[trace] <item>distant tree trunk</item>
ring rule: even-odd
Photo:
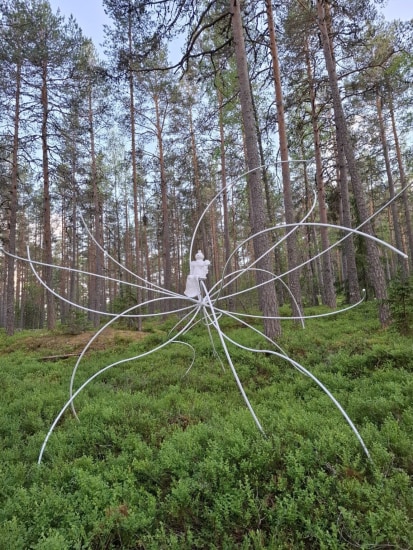
[[[347,235],[342,245],[343,253],[344,276],[346,285],[346,290],[350,304],[358,303],[361,297],[360,288],[358,278],[354,240],[352,235]],[[340,191],[341,213],[341,224],[345,227],[352,228],[350,200],[348,186],[345,156],[342,143],[339,141],[340,137],[336,131],[337,149],[337,169]]]
[[[379,125],[380,137],[385,165],[387,178],[389,189],[389,195],[390,199],[393,199],[395,195],[394,183],[393,178],[387,141],[385,125],[383,115],[383,101],[377,89],[376,91],[376,105]],[[396,246],[399,250],[403,250],[403,245],[397,205],[395,201],[393,201],[390,206],[391,215],[393,226]],[[403,273],[403,277],[407,277],[407,264],[405,260],[398,255],[398,264]]]
[[[395,118],[393,102],[391,95],[389,96],[389,109],[391,118],[392,128],[396,152],[401,188],[405,190],[407,181],[403,163]],[[403,201],[405,224],[410,264],[411,269],[413,269],[413,234],[411,217],[412,213],[409,203],[408,195],[406,191],[404,191],[402,197]]]
[[[132,14],[130,10],[128,12],[128,36],[129,58],[128,76],[129,80],[129,106],[131,129],[131,151],[132,173],[133,195],[133,210],[134,220],[135,242],[136,274],[141,277],[141,265],[139,219],[138,190],[137,156],[136,151],[136,120],[135,109],[134,86],[134,78],[133,69],[131,65],[133,57],[132,26]],[[138,286],[137,293],[137,302],[142,303],[142,289]],[[137,326],[140,331],[142,328],[142,319],[138,316]],[[137,284],[142,284],[139,280]]]
[[[220,279],[220,273],[222,269],[222,258],[220,252],[220,241],[218,238],[217,209],[215,203],[209,208],[208,219],[209,217],[210,237],[210,245],[212,266],[213,280],[211,276],[210,282],[212,284],[216,281]],[[213,191],[213,195],[216,196],[216,190],[214,187]],[[210,197],[206,198],[209,202]]]
[[[156,127],[156,134],[158,147],[160,176],[161,199],[162,209],[162,247],[164,284],[165,288],[172,290],[172,272],[171,263],[170,230],[169,210],[168,191],[164,155],[162,129],[162,125],[159,106],[159,97],[157,93],[154,94],[155,113],[156,119],[155,123]],[[164,305],[165,312],[170,308],[167,300]]]
[[[200,178],[197,148],[193,123],[192,110],[191,106],[189,106],[189,127],[191,143],[191,149],[192,163],[194,178],[194,190],[196,206],[195,207],[196,218],[195,222],[198,222],[203,212],[203,205],[201,183]],[[201,238],[195,243],[197,247],[202,250],[206,258],[208,258],[209,254],[208,240],[206,226],[206,221],[205,218],[201,221],[200,228]],[[197,253],[196,249],[193,253]],[[192,261],[194,258],[190,258]]]
[[[249,191],[250,213],[251,231],[255,234],[265,229],[266,223],[265,209],[261,177],[260,160],[257,139],[257,132],[254,115],[243,30],[239,0],[230,0],[231,22],[234,40],[236,62],[240,93],[241,113],[244,127],[247,167],[250,172],[247,177]],[[258,288],[261,311],[264,315],[264,331],[269,338],[276,339],[281,333],[280,321],[271,317],[278,317],[278,303],[274,283],[269,281],[272,277],[266,272],[271,272],[271,263],[267,251],[269,247],[269,236],[265,233],[253,238],[254,253],[256,259],[262,258],[257,263],[258,270],[256,278],[258,285],[263,285]]]
[[[8,251],[12,254],[16,254],[16,235],[17,219],[18,197],[18,181],[19,177],[18,170],[19,127],[20,121],[21,77],[21,64],[17,62],[16,69],[16,83],[15,98],[14,121],[12,164],[11,182],[9,210],[9,221]],[[6,310],[6,331],[9,336],[13,335],[15,327],[15,261],[13,257],[7,256],[6,261],[7,267]]]
[[[42,61],[42,78],[41,95],[42,117],[41,131],[42,153],[43,183],[43,222],[44,226],[43,235],[43,260],[47,265],[43,267],[43,275],[46,286],[53,287],[52,270],[51,264],[53,259],[52,254],[51,206],[50,187],[48,138],[48,116],[49,112],[48,97],[48,72],[47,61]],[[48,330],[53,330],[56,323],[54,297],[51,292],[46,291],[47,325]]]
[[[69,272],[69,300],[74,303],[78,303],[79,297],[79,288],[78,283],[79,275],[74,271],[78,265],[78,253],[77,230],[77,194],[73,192],[72,202],[71,225],[71,251],[70,268],[73,270]],[[72,320],[76,314],[75,311],[75,306],[70,306],[69,315]]]
[[[292,232],[291,224],[295,224],[294,209],[292,197],[287,134],[284,111],[282,86],[281,85],[281,75],[273,14],[271,0],[265,0],[270,43],[270,47],[274,80],[277,114],[277,119],[280,149],[282,179],[283,183],[283,191],[285,215],[285,221],[290,226],[286,228],[286,233],[292,233],[287,238],[287,250],[288,268],[290,272],[288,276],[290,290],[295,300],[291,300],[291,306],[294,315],[300,316],[302,308],[302,301],[299,274],[299,270],[293,269],[298,265],[297,254],[297,235],[296,231]]]
[[[90,270],[99,277],[91,277],[90,286],[90,294],[89,299],[91,308],[98,311],[103,311],[105,308],[105,296],[104,281],[101,277],[104,270],[104,254],[102,250],[99,246],[103,248],[104,241],[103,238],[103,211],[102,198],[98,183],[98,175],[95,142],[92,88],[88,92],[88,117],[90,141],[91,171],[91,181],[93,201],[94,235],[96,243],[91,243],[92,256],[94,263]],[[95,327],[99,327],[100,317],[99,313],[91,313],[90,317]]]
[[[219,121],[220,139],[221,181],[223,216],[224,249],[224,259],[226,263],[229,259],[231,251],[230,240],[229,222],[228,201],[228,191],[226,188],[227,184],[226,171],[225,135],[224,133],[223,110],[223,99],[221,91],[217,88],[218,98]],[[227,273],[231,271],[231,266],[228,265]],[[231,293],[231,289],[229,288],[227,293]]]
[[[343,108],[340,94],[329,32],[329,26],[326,22],[327,15],[325,9],[326,4],[325,0],[316,0],[317,6],[317,21],[323,48],[324,57],[332,95],[335,122],[344,150],[360,221],[363,225],[362,230],[369,235],[374,235],[371,223],[367,222],[369,215],[365,198],[365,194],[359,174]],[[384,271],[380,260],[378,248],[375,242],[366,237],[367,271],[368,279],[374,290],[379,303],[379,318],[382,326],[387,326],[390,321],[390,311],[387,299],[386,283]]]
[[[259,124],[258,115],[253,93],[251,87],[251,95],[257,132],[257,137],[258,147],[262,169],[262,179],[264,191],[267,221],[272,228],[276,225],[276,220],[274,208],[274,202],[272,197],[268,175],[268,171],[265,165],[265,156]],[[283,272],[283,258],[278,246],[273,249],[273,255],[274,269],[274,273],[279,274]],[[275,281],[275,285],[278,303],[283,305],[284,301],[285,287],[279,279]],[[278,238],[278,234],[272,237],[272,239]]]
[[[317,260],[308,262],[304,269],[307,274],[305,277],[305,284],[308,290],[308,300],[313,307],[319,305],[318,295],[320,294],[320,277],[321,271],[319,268],[319,257]],[[304,231],[307,245],[304,250],[304,261],[308,261],[318,253],[317,247],[317,243],[315,235],[315,228],[311,226],[307,226]],[[303,174],[305,194],[305,212],[308,212],[311,207],[312,199],[312,193],[310,192],[310,188],[307,164],[303,162]],[[305,158],[305,147],[304,140],[301,140],[301,154],[302,158]],[[314,221],[313,214],[310,219]]]
[[[68,227],[68,212],[67,208],[68,204],[64,187],[63,192],[60,216],[60,237],[61,245],[60,256],[61,254],[60,265],[63,267],[68,267],[68,241],[67,237]],[[67,297],[68,279],[69,272],[63,269],[60,274],[59,289],[59,295]],[[68,321],[68,305],[65,301],[61,301],[60,308],[60,321],[63,325],[67,325]]]
[[[151,271],[151,266],[149,250],[148,237],[147,226],[148,220],[144,213],[142,219],[142,248],[145,259],[146,273],[145,277],[148,282],[150,282],[152,278]],[[148,305],[148,309],[149,313],[154,313],[155,309],[155,305],[153,301],[153,293],[150,289],[148,291],[147,297],[150,302]]]
[[[316,167],[316,181],[320,223],[324,224],[328,223],[323,170],[321,151],[321,145],[316,98],[312,69],[308,46],[308,40],[306,37],[304,45],[305,50],[306,64],[308,85],[311,105],[311,115],[313,134],[315,163]],[[334,285],[334,277],[330,251],[326,252],[330,246],[327,227],[320,227],[321,245],[323,253],[321,258],[322,264],[322,271],[321,294],[323,304],[332,308],[336,308],[336,295]]]

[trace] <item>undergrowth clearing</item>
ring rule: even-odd
[[[148,357],[119,365],[94,380],[75,401],[80,423],[67,411],[51,436],[41,466],[37,465],[39,450],[52,421],[68,398],[68,385],[76,357],[45,362],[46,355],[78,353],[86,337],[31,332],[19,333],[10,339],[0,334],[1,431],[2,449],[1,460],[0,549],[148,549],[243,548],[247,549],[328,548],[412,548],[413,534],[413,338],[379,328],[373,302],[338,317],[308,321],[305,331],[287,322],[280,343],[290,356],[314,373],[344,406],[368,446],[373,462],[369,463],[353,433],[327,396],[310,380],[279,359],[230,347],[234,364],[267,435],[261,436],[243,402],[229,368],[224,370],[212,351],[206,329],[199,324],[184,338],[196,351],[195,363],[185,377],[193,355],[188,345],[172,344]],[[148,334],[114,330],[100,338],[81,363],[76,381],[76,388],[104,365],[147,351],[165,341],[172,321],[146,327]],[[232,338],[252,347],[262,346],[256,334],[225,320],[222,327]]]

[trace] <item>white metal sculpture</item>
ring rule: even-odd
[[[214,344],[211,329],[215,329],[224,354],[240,392],[258,429],[264,434],[264,430],[246,394],[231,357],[228,347],[228,343],[251,352],[269,354],[283,359],[300,372],[309,377],[325,392],[341,413],[360,443],[366,455],[370,459],[369,452],[359,432],[342,406],[320,380],[303,366],[292,358],[275,342],[251,324],[251,320],[264,317],[255,315],[226,310],[222,306],[223,301],[231,297],[228,293],[224,295],[223,290],[230,287],[237,279],[246,273],[257,271],[256,265],[260,258],[254,260],[240,270],[227,272],[230,258],[224,268],[221,279],[208,289],[206,282],[210,262],[204,259],[203,253],[199,250],[190,264],[190,272],[187,277],[185,292],[181,294],[162,287],[133,273],[102,249],[107,258],[134,277],[137,283],[130,283],[117,279],[118,283],[149,291],[157,297],[131,307],[119,314],[101,313],[112,318],[94,334],[81,353],[74,367],[69,386],[69,398],[55,418],[45,438],[37,462],[41,463],[47,443],[60,419],[70,406],[77,418],[74,402],[77,396],[95,379],[110,369],[121,364],[148,356],[173,343],[180,343],[190,347],[193,352],[192,362],[187,371],[191,369],[196,351],[187,343],[179,339],[201,320],[206,326],[215,355],[222,362]],[[105,366],[96,372],[75,390],[75,381],[78,368],[86,352],[97,337],[116,321],[122,318],[142,318],[165,314],[165,312],[150,314],[142,311],[149,304],[172,299],[178,300],[182,305],[170,311],[181,316],[164,342],[150,350],[132,357],[124,358]],[[267,232],[281,231],[283,235],[265,252],[268,254],[287,239],[286,227],[291,233],[304,226],[329,227],[344,231],[344,236],[329,248],[294,268],[299,270],[310,261],[314,260],[339,244],[350,235],[359,235],[375,241],[406,259],[405,254],[387,243],[362,231],[362,225],[354,229],[337,225],[316,223],[307,221],[316,204],[315,198],[313,204],[303,220],[293,225],[280,224],[265,230]],[[257,349],[248,347],[232,339],[221,328],[220,319],[223,315],[235,320],[247,329],[259,334],[271,346],[267,349]],[[96,311],[72,302],[46,285],[36,270],[36,266],[49,265],[31,258],[29,246],[27,248],[27,258],[13,256],[17,259],[28,262],[36,278],[47,290],[60,299],[81,309],[91,312]],[[193,257],[194,240],[201,221],[213,203],[230,187],[234,186],[241,178],[237,178],[214,197],[204,210],[195,228],[189,251],[189,258]],[[364,294],[360,301],[345,308],[327,313],[311,316],[300,313],[299,317],[281,317],[278,319],[299,319],[304,326],[305,319],[328,316],[347,311],[359,305],[364,299]],[[105,276],[55,265],[51,266],[57,269],[76,271],[83,274],[115,280]],[[288,272],[280,274],[273,274],[267,284],[279,281],[289,290],[283,279]],[[258,235],[254,233],[238,245],[232,253],[231,257]],[[235,296],[256,289],[256,284],[248,288],[231,294]],[[85,224],[86,230],[96,246],[100,247]],[[389,200],[374,216],[390,205]],[[391,200],[396,200],[402,191]]]
[[[195,256],[195,260],[190,262],[190,273],[187,278],[186,284],[186,288],[184,294],[188,297],[194,298],[201,295],[200,281],[207,279],[208,269],[210,264],[210,260],[204,260],[204,254],[199,250]]]

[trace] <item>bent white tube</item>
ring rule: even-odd
[[[96,378],[108,370],[118,365],[135,360],[137,360],[156,352],[175,340],[186,330],[186,325],[177,335],[162,344],[151,350],[130,358],[123,359],[106,366],[94,374],[82,384],[65,404],[60,411],[53,422],[46,436],[40,451],[38,459],[38,464],[41,464],[42,458],[48,441],[60,419],[64,413],[74,400],[88,384],[92,382]],[[193,318],[198,314],[197,310]],[[192,319],[188,322],[191,323]]]

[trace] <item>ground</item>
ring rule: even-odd
[[[19,339],[14,340],[13,343],[0,350],[0,354],[13,352],[22,347],[26,351],[37,352],[45,358],[76,354],[80,354],[87,343],[97,331],[87,331],[79,334],[73,335],[56,332],[51,333],[46,331],[32,331],[34,336],[29,336],[25,333],[23,346]],[[126,345],[136,340],[142,339],[146,333],[135,331],[108,328],[91,345],[91,350],[101,350],[110,349],[123,344]]]

